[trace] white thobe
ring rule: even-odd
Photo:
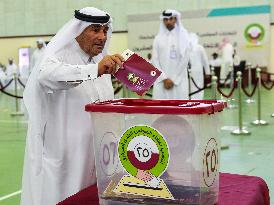
[[[187,69],[189,57],[189,51],[190,50],[186,49],[184,57],[180,54],[178,43],[178,35],[174,29],[171,31],[166,31],[165,34],[158,36],[154,39],[152,57],[152,62],[155,67],[162,71],[161,75],[156,81],[154,85],[153,92],[153,99],[188,99],[188,78]],[[168,90],[164,88],[163,80],[168,78],[171,79],[174,84],[173,88]]]
[[[26,82],[28,78],[30,73],[29,68],[29,66],[25,65],[22,66],[21,65],[19,69],[20,73],[20,79],[24,81],[26,84]]]
[[[213,59],[209,61],[210,66],[215,67],[221,67],[222,62],[220,58],[216,58],[218,59]]]
[[[26,148],[21,205],[54,205],[59,202],[81,190],[91,185],[96,183],[96,175],[94,154],[93,147],[93,133],[90,114],[84,111],[85,105],[93,101],[114,99],[114,95],[110,75],[104,75],[98,78],[98,64],[95,64],[102,58],[102,54],[93,58],[93,64],[88,64],[89,56],[81,50],[77,42],[74,41],[56,54],[56,56],[48,58],[48,60],[40,66],[41,70],[38,79],[47,97],[43,113],[46,123],[41,137],[35,136],[31,122],[29,125]],[[89,78],[95,79],[80,84],[66,82]]]
[[[210,74],[210,70],[207,56],[205,50],[201,45],[198,44],[193,46],[191,51],[190,54],[191,73],[192,77],[199,88],[203,88],[204,86],[204,72],[205,70],[205,74],[209,75]],[[196,99],[200,100],[203,99],[204,92],[203,90],[191,96],[191,99]],[[191,92],[194,92],[198,90],[192,81],[190,82],[191,88]]]
[[[10,65],[9,63],[6,67],[6,73],[7,77],[11,79],[12,78],[14,77],[14,74],[18,75],[19,73],[19,71],[17,65],[16,66],[14,63]]]
[[[239,66],[241,62],[241,60],[240,56],[236,55],[234,55],[233,60],[233,65],[235,66]]]
[[[3,70],[1,66],[0,69],[0,81],[4,87],[6,78],[7,77],[5,72]]]
[[[7,78],[6,79],[6,83],[7,83],[12,79],[14,79],[14,77],[15,74],[18,78],[19,74],[19,71],[17,65],[16,66],[14,63],[10,65],[9,63],[6,67],[6,74]],[[13,81],[7,88],[7,90],[9,90],[14,91],[15,89],[15,84],[14,80]],[[19,87],[20,86],[16,87],[19,88]]]
[[[221,79],[225,79],[230,71],[231,71],[233,64],[233,53],[234,51],[233,46],[229,43],[227,43],[222,49],[222,58],[221,75]]]
[[[45,50],[45,48],[41,48],[41,49],[36,48],[33,53],[31,57],[30,66],[30,71],[28,72],[31,72],[37,62],[39,62]]]

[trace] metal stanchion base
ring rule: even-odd
[[[263,120],[256,120],[251,123],[254,125],[268,125],[268,122],[267,122]]]
[[[231,134],[236,135],[249,135],[252,133],[248,131],[242,128],[243,129],[237,129],[231,132]]]
[[[250,104],[251,103],[255,103],[255,100],[254,100],[250,98],[249,97],[246,101],[246,103]]]
[[[237,109],[238,107],[238,106],[234,104],[230,104],[226,107],[229,109]]]
[[[24,113],[22,112],[15,112],[10,114],[12,116],[24,116]]]
[[[236,105],[235,102],[236,100],[233,98],[232,98],[227,101],[228,105],[227,108],[230,109],[237,109],[238,107],[237,103]]]

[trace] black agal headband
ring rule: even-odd
[[[171,11],[170,13],[166,13],[165,9],[162,13],[163,16],[166,17],[171,17],[172,15]]]
[[[75,15],[74,13],[75,18],[79,19],[79,20],[93,23],[104,24],[109,22],[110,18],[110,17],[107,13],[106,16],[97,16],[87,15],[82,13],[78,10],[75,10]]]

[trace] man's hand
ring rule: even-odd
[[[119,54],[114,54],[116,55],[108,55],[104,56],[102,60],[99,62],[98,67],[98,75],[100,76],[104,74],[111,74],[113,75],[116,71],[117,66],[120,66],[118,67],[122,68],[122,62],[124,61],[123,57]]]
[[[163,81],[164,83],[165,90],[166,88],[168,90],[173,88],[174,84],[172,80],[168,78]]]
[[[146,171],[142,170],[140,170],[138,169],[136,177],[137,178],[146,182],[147,182],[153,179],[153,175]]]

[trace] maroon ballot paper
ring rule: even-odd
[[[161,74],[161,71],[160,71],[144,59],[135,53],[129,50],[127,50],[121,55],[123,56],[125,60],[123,63],[123,68],[125,69],[118,69],[118,70],[114,75],[118,80],[127,86],[127,88],[141,96],[144,92],[148,91],[153,84],[156,80]]]

